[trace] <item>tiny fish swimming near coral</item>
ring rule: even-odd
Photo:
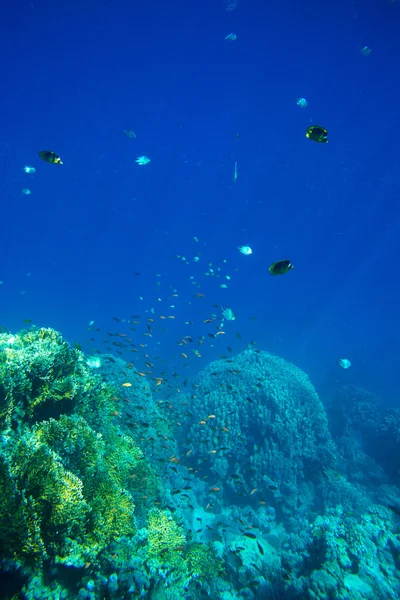
[[[281,275],[285,274],[290,271],[293,267],[292,263],[288,260],[280,260],[282,261],[277,261],[271,264],[269,268],[269,273],[272,275]]]
[[[101,367],[102,366],[102,362],[100,357],[90,356],[87,359],[86,363],[90,368],[94,368],[96,369]]]
[[[223,317],[227,320],[232,321],[236,319],[236,316],[233,310],[230,308],[226,306],[222,306],[224,307],[221,307],[221,313]]]
[[[46,150],[39,151],[39,155],[42,160],[51,164],[63,164],[59,155],[58,156],[55,152]]]
[[[316,125],[314,125],[307,128],[305,134],[306,138],[316,142],[319,143],[328,143],[328,131],[324,128],[320,126]]]

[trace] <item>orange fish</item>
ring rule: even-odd
[[[215,334],[218,335],[224,335],[225,333],[225,331],[219,331]]]
[[[132,383],[126,382],[127,383],[123,383],[122,386],[123,387],[127,387],[125,388],[132,387]]]
[[[202,420],[197,423],[200,425],[206,425],[206,421]]]
[[[218,492],[222,489],[218,487],[213,487],[209,489],[209,492],[217,493]]]
[[[180,461],[179,459],[175,457],[171,457],[170,460],[170,462],[175,463],[179,463]]]
[[[216,416],[212,414],[207,417],[208,419],[212,419],[216,418]]]

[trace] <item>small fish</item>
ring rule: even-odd
[[[127,383],[123,383],[122,386],[122,387],[129,388],[127,387],[132,387],[132,383],[126,382]]]
[[[305,135],[307,139],[309,139],[318,143],[328,143],[328,131],[324,128],[320,126],[316,125],[312,125],[306,129]]]
[[[238,169],[237,162],[235,162],[234,165],[233,182],[234,183],[236,183],[238,179]]]
[[[257,543],[258,549],[261,555],[264,556],[264,550],[260,543],[257,540]]]
[[[226,42],[227,41],[236,41],[237,39],[237,35],[235,33],[231,33],[229,34],[224,38]]]
[[[238,248],[241,253],[246,256],[248,256],[252,254],[252,250],[250,246],[239,246]]]
[[[256,491],[257,493],[257,488],[253,488],[255,489],[252,489],[251,493],[250,491],[250,496],[252,496]]]
[[[227,320],[231,321],[236,319],[236,316],[233,310],[230,308],[226,306],[222,306],[224,307],[221,307],[221,313],[223,317]]]
[[[285,274],[290,271],[293,267],[293,266],[290,261],[291,260],[282,260],[274,262],[270,265],[269,269],[269,273],[272,275],[281,275]]]
[[[368,56],[370,55],[372,51],[370,47],[366,45],[360,48],[360,54],[364,56]]]
[[[257,537],[254,533],[248,532],[243,532],[243,535],[251,539],[256,539]]]
[[[123,133],[129,138],[131,139],[135,139],[136,137],[136,135],[134,131],[130,129],[122,129]]]
[[[149,164],[151,161],[151,159],[143,155],[139,157],[134,161],[140,166],[141,166]]]
[[[42,160],[51,164],[60,164],[62,165],[63,163],[60,158],[55,152],[46,150],[39,151],[39,155]]]
[[[216,493],[220,492],[221,490],[221,488],[217,487],[213,487],[209,489],[209,492]]]
[[[344,369],[347,369],[351,367],[351,361],[345,358],[344,359],[340,359],[337,361],[338,365]]]
[[[298,97],[296,101],[296,103],[299,107],[304,108],[306,108],[308,104],[307,100],[303,97]]]

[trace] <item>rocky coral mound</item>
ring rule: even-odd
[[[220,360],[209,365],[198,377],[194,396],[190,399],[191,411],[191,421],[187,428],[194,460],[212,473],[212,480],[217,487],[228,488],[236,494],[236,500],[257,490],[258,498],[279,498],[285,508],[310,505],[313,501],[312,485],[323,477],[324,469],[335,463],[335,447],[330,436],[325,410],[306,374],[292,364],[279,357],[261,351],[247,350],[229,360]],[[233,501],[235,496],[231,493],[228,500]]]
[[[396,485],[400,483],[398,457],[400,453],[400,409],[387,407],[378,395],[356,386],[343,386],[331,399],[327,407],[332,433],[341,453],[348,462],[348,469],[362,474],[365,479],[383,483],[387,481]]]

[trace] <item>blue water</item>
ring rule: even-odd
[[[280,355],[305,371],[318,390],[331,392],[350,383],[377,393],[388,406],[398,407],[398,375],[400,190],[398,133],[400,128],[398,77],[400,3],[382,0],[281,2],[240,0],[235,9],[226,11],[222,0],[147,2],[120,0],[88,0],[80,3],[19,0],[0,7],[1,102],[0,155],[1,230],[0,243],[0,324],[14,333],[27,325],[23,321],[58,330],[72,344],[79,343],[87,353],[104,352],[106,333],[130,332],[120,320],[142,315],[135,343],[145,343],[150,356],[158,355],[164,369],[194,375],[221,355],[253,347]],[[223,323],[225,334],[212,339],[204,321],[220,311],[212,305],[232,307],[237,320]],[[191,355],[185,372],[177,342],[185,335],[206,337],[199,358]],[[305,129],[315,123],[329,131],[329,144],[317,144],[305,138]],[[267,273],[270,263],[289,258],[295,267],[283,277],[272,277]],[[45,149],[59,153],[64,165],[45,164],[37,154]],[[146,319],[155,317],[151,338],[145,338]],[[348,358],[353,365],[347,371],[337,367],[339,358]],[[237,249],[250,244],[254,254],[244,257]],[[141,167],[134,162],[142,154],[152,161]],[[296,105],[298,96],[308,99],[306,109]],[[123,135],[126,127],[137,133],[134,140]],[[35,166],[35,174],[25,174],[24,165]],[[232,31],[238,36],[234,42],[223,39]],[[238,181],[233,183],[234,163],[238,166]],[[365,45],[372,50],[366,57],[359,50]],[[143,359],[134,357],[138,368],[143,370]]]

